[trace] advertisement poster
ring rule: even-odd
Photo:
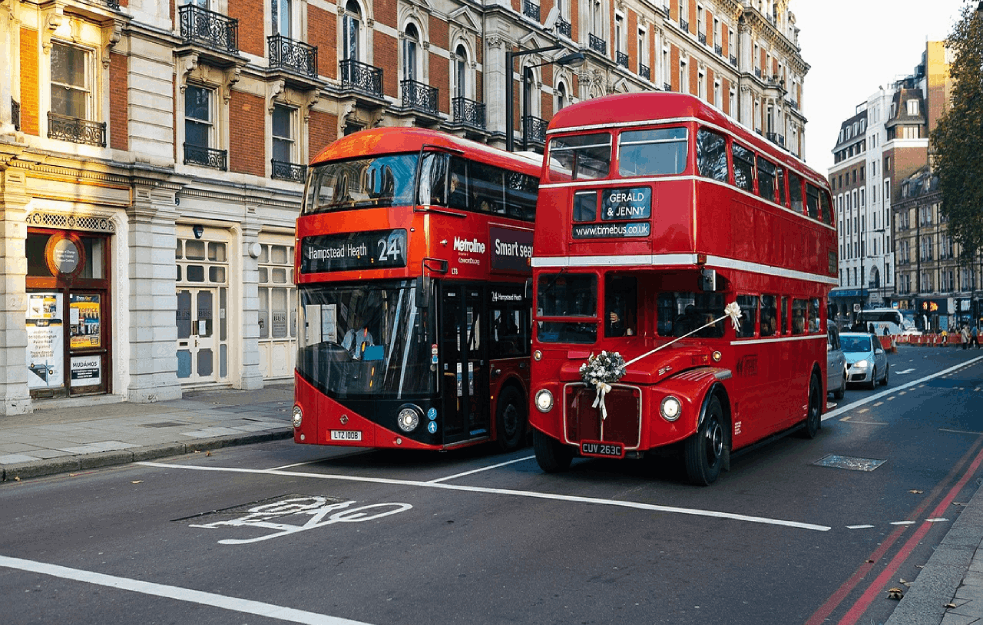
[[[70,347],[74,349],[101,346],[101,308],[100,295],[82,295],[70,294]]]
[[[28,338],[27,354],[27,365],[29,369],[28,384],[29,389],[41,389],[62,386],[64,382],[64,332],[63,317],[64,313],[62,293],[29,293],[26,317],[26,326]]]
[[[72,387],[101,385],[101,356],[97,355],[91,356],[73,356],[71,359],[70,384]]]

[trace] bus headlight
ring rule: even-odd
[[[553,397],[550,391],[546,389],[540,389],[535,396],[535,404],[538,410],[544,413],[549,412],[553,406]]]
[[[668,421],[673,422],[679,418],[681,410],[681,404],[679,400],[673,396],[668,396],[662,400],[660,407],[661,416]]]
[[[300,428],[303,420],[303,413],[301,407],[298,405],[294,405],[292,411],[292,424],[294,428]]]
[[[401,430],[408,433],[413,431],[420,424],[420,410],[414,406],[410,405],[406,405],[401,408],[397,417],[397,424]]]

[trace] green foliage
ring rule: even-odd
[[[940,212],[948,218],[948,228],[953,240],[963,245],[963,259],[975,258],[977,251],[983,251],[983,14],[976,11],[976,2],[964,7],[960,20],[955,25],[946,42],[954,57],[949,72],[954,84],[951,93],[951,105],[940,118],[930,138],[934,157],[934,169],[939,178],[939,187],[943,200]]]

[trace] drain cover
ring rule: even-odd
[[[886,462],[886,460],[868,459],[843,456],[831,454],[814,463],[819,466],[871,472]]]

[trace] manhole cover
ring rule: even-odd
[[[819,466],[871,472],[887,461],[885,460],[869,459],[843,456],[831,454],[814,463]]]

